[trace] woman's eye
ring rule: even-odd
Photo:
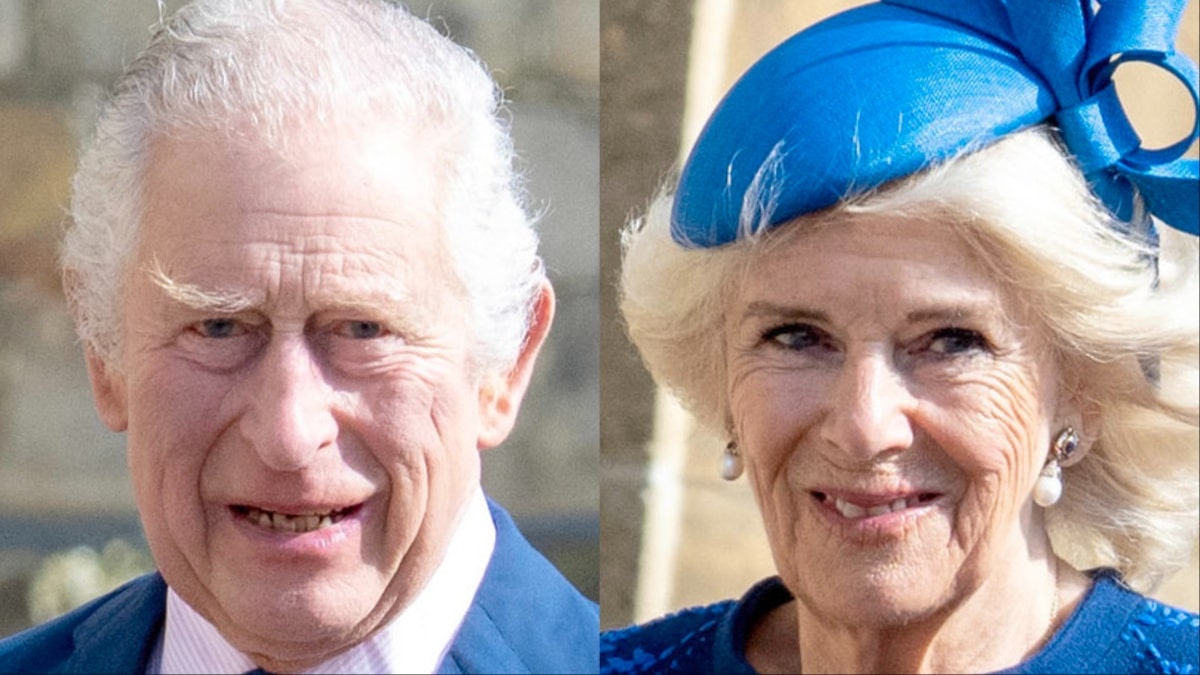
[[[939,355],[952,355],[980,351],[990,351],[990,346],[986,339],[979,333],[973,330],[956,328],[948,328],[935,331],[931,336],[927,347],[929,351]]]
[[[197,327],[198,332],[205,338],[220,339],[235,337],[245,332],[245,328],[238,322],[233,319],[227,318],[214,318],[201,321]]]
[[[771,343],[789,350],[801,350],[821,344],[826,341],[826,334],[819,329],[807,324],[788,324],[767,330],[762,336],[763,343]]]
[[[384,334],[384,329],[381,323],[370,321],[347,321],[342,324],[339,331],[343,336],[358,340],[367,340],[377,338]]]

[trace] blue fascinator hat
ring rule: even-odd
[[[1189,136],[1164,149],[1146,150],[1125,114],[1111,78],[1119,63],[1145,61],[1171,72],[1186,88],[1198,109],[1197,64],[1174,50],[1174,39],[1186,0],[1102,0],[1097,8],[1092,0],[884,0],[836,15],[793,36],[754,64],[726,95],[707,122],[681,172],[672,210],[671,230],[674,241],[686,247],[719,247],[743,236],[741,220],[747,213],[753,227],[771,227],[837,203],[842,197],[909,175],[960,152],[984,147],[1006,135],[1046,121],[1054,125],[1097,196],[1123,222],[1132,218],[1135,187],[1150,213],[1175,229],[1200,235],[1200,162],[1182,156],[1200,132],[1200,111]]]

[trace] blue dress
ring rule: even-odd
[[[1200,660],[1200,618],[1195,614],[1159,603],[1127,589],[1113,570],[1092,571],[1093,585],[1073,613],[1040,651],[1027,660],[1001,672],[1010,673],[1197,673]],[[729,600],[703,607],[687,609],[646,624],[601,633],[599,672],[603,674],[663,673],[712,673],[751,674],[756,673],[745,657],[745,646],[750,627],[772,610],[793,599],[791,594],[777,577],[758,583],[738,601]]]

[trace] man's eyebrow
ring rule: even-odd
[[[153,260],[144,269],[152,283],[177,302],[193,311],[223,314],[235,314],[266,307],[268,297],[262,292],[251,295],[238,291],[223,289],[208,289],[192,284],[175,280],[168,275],[157,260]],[[423,322],[401,309],[413,305],[414,299],[408,291],[391,284],[368,284],[365,297],[334,297],[321,307],[323,311],[355,313],[360,312],[368,316],[378,316],[413,335],[424,334]]]
[[[151,282],[162,290],[170,297],[181,304],[193,310],[232,314],[249,310],[262,305],[263,298],[252,297],[237,291],[217,289],[205,289],[196,285],[172,279],[163,269],[156,257],[145,267],[145,271]]]

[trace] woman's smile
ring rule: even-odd
[[[835,534],[861,544],[881,543],[904,538],[919,526],[919,520],[932,513],[941,502],[944,495],[937,492],[919,489],[911,489],[882,492],[870,492],[830,489],[809,491],[813,506]]]

